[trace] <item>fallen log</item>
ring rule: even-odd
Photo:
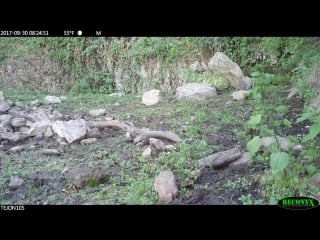
[[[146,129],[140,129],[132,125],[127,124],[122,122],[118,120],[110,120],[108,121],[93,121],[87,122],[87,125],[91,128],[95,127],[98,128],[114,128],[119,129],[123,131],[128,132],[132,135],[137,136],[133,139],[135,144],[139,142],[145,141],[150,138],[162,138],[176,143],[181,141],[180,137],[174,133],[170,131],[153,131]]]
[[[156,131],[142,130],[138,133],[140,133],[134,140],[134,142],[135,144],[142,141],[145,141],[150,138],[163,138],[171,141],[177,143],[181,141],[180,137],[174,133],[169,131]]]
[[[241,153],[239,149],[237,148],[233,148],[226,151],[216,153],[200,159],[199,162],[200,167],[213,167],[214,169],[218,169],[228,165],[238,159],[241,155]]]

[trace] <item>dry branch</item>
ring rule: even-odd
[[[219,152],[208,156],[199,160],[199,165],[202,167],[212,167],[216,169],[219,168],[226,166],[237,159],[241,156],[241,152],[237,148],[233,148],[223,152]]]
[[[110,120],[108,121],[93,121],[87,122],[87,124],[90,128],[94,127],[99,128],[113,128],[120,129],[126,132],[128,132],[132,135],[138,135],[134,140],[135,144],[139,142],[144,141],[150,138],[163,138],[171,141],[176,143],[181,141],[180,137],[174,133],[169,131],[152,131],[145,129],[140,129],[136,127],[122,122],[117,120]]]

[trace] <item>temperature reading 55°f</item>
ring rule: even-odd
[[[64,31],[64,36],[73,36],[74,35],[74,31]]]

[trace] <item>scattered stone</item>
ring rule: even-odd
[[[245,98],[249,95],[250,91],[244,90],[240,90],[232,93],[233,100],[237,100],[236,101],[247,99]]]
[[[24,145],[20,145],[10,148],[10,150],[9,151],[13,153],[16,153],[21,151],[25,149],[27,147]]]
[[[8,120],[4,120],[6,121],[2,121],[0,124],[0,128],[1,127],[11,128],[10,122],[12,121]]]
[[[12,143],[18,142],[28,137],[28,135],[25,135],[19,132],[11,133],[13,132],[7,132],[3,133],[0,133],[0,139],[8,140],[10,142],[14,142]]]
[[[4,115],[0,115],[0,122],[6,121],[10,121],[12,117],[12,115],[8,114],[2,114]]]
[[[12,176],[11,176],[9,185],[9,189],[11,190],[15,190],[19,188],[24,182],[24,180],[18,177]]]
[[[302,93],[301,92],[297,87],[296,87],[294,87],[290,89],[289,92],[288,96],[287,97],[288,99],[292,98],[292,97],[297,95]]]
[[[24,108],[24,106],[25,106],[23,102],[18,101],[14,103],[14,106],[20,108]]]
[[[176,99],[178,100],[182,100],[186,99],[195,100],[199,101],[207,99],[217,95],[216,90],[216,89],[205,83],[188,83],[176,89]]]
[[[43,133],[39,132],[34,136],[35,141],[36,140],[42,140],[44,135]]]
[[[282,150],[287,151],[289,150],[289,148],[293,147],[291,143],[287,138],[283,137],[277,137],[277,141],[275,137],[263,137],[262,139],[261,137],[262,143],[261,150],[264,151],[268,150],[269,148],[278,141]]]
[[[20,127],[19,129],[19,133],[20,132],[23,134],[27,135],[30,129],[27,127]]]
[[[166,151],[166,147],[164,143],[160,140],[155,138],[150,138],[149,141],[150,143],[150,147],[152,151],[152,155],[155,155],[161,152]]]
[[[172,151],[176,150],[176,147],[173,145],[165,145],[166,152],[167,151]]]
[[[67,173],[69,171],[69,167],[65,167],[61,172],[61,174]]]
[[[319,95],[310,103],[310,107],[317,109],[320,109],[320,95]],[[1,109],[0,111],[1,113]]]
[[[203,158],[199,160],[199,163],[200,167],[213,167],[214,169],[218,169],[226,166],[238,159],[241,155],[241,153],[238,148],[233,148],[226,151],[219,152],[208,156]]]
[[[65,96],[60,96],[61,101],[66,101],[67,99],[67,97]]]
[[[162,99],[162,96],[160,90],[152,90],[145,92],[142,97],[142,103],[148,106],[155,105],[159,103]]]
[[[3,91],[0,91],[0,101],[4,101]]]
[[[87,132],[86,137],[89,138],[95,138],[99,139],[103,137],[102,136],[100,130],[97,128],[91,128],[93,129],[89,129]]]
[[[10,122],[13,127],[24,127],[26,123],[26,119],[22,118],[12,118]]]
[[[245,85],[244,90],[248,90],[252,88],[253,83],[253,79],[247,76],[245,76],[244,79]]]
[[[53,132],[51,128],[52,127],[48,127],[45,133],[44,132],[44,137],[49,138],[53,136]]]
[[[242,71],[239,66],[223,53],[221,52],[216,52],[212,58],[210,60],[208,64],[208,68],[216,74],[217,74],[228,81],[232,87],[233,87],[239,90],[243,90],[246,88],[246,84],[243,72]]]
[[[317,173],[312,177],[312,181],[314,185],[320,187],[320,173]]]
[[[233,169],[238,169],[236,170],[242,169],[248,166],[249,160],[250,160],[250,156],[248,152],[245,152],[241,154],[240,158],[239,158],[235,161],[231,163],[230,163],[229,167],[231,167]]]
[[[86,145],[87,144],[91,144],[97,141],[97,138],[88,138],[86,139],[82,139],[80,142],[80,144]]]
[[[303,145],[299,144],[297,146],[296,144],[293,148],[294,154],[296,155],[300,154],[303,150]]]
[[[41,104],[41,102],[37,99],[32,101],[29,103],[33,106],[40,106]]]
[[[90,116],[95,117],[101,116],[105,114],[106,113],[106,109],[93,109],[95,110],[90,110],[89,113]]]
[[[124,96],[124,93],[111,93],[113,94],[109,94],[109,96],[114,97],[120,97]]]
[[[125,136],[127,141],[129,142],[133,141],[133,137],[131,133],[130,132],[126,132]]]
[[[190,70],[194,72],[202,72],[204,70],[201,65],[199,61],[195,61],[194,63],[190,64]]]
[[[9,103],[5,102],[7,101],[1,100],[0,101],[0,113],[3,113],[9,110],[10,108],[10,107]]]
[[[61,137],[66,139],[68,143],[72,143],[82,138],[86,135],[86,121],[83,119],[76,119],[78,120],[62,121],[56,121],[56,122],[52,124],[52,130],[56,133]]]
[[[165,203],[169,203],[176,198],[176,197],[178,193],[178,189],[176,179],[174,175],[171,171],[162,171],[155,179],[154,186],[155,190],[158,194],[160,202]]]
[[[28,133],[28,135],[32,136],[36,136],[39,133],[45,133],[47,131],[48,127],[50,127],[52,125],[51,121],[40,121],[36,122],[32,124]]]
[[[201,66],[205,72],[206,71],[208,70],[208,66],[205,62],[201,62]]]
[[[143,151],[142,156],[144,159],[151,159],[152,157],[152,151],[150,146],[149,146]]]
[[[59,156],[60,154],[60,152],[56,149],[42,149],[41,152],[41,154],[48,156]]]
[[[77,168],[69,171],[67,176],[69,181],[76,187],[81,188],[85,186],[91,181],[96,181],[99,183],[105,183],[109,181],[110,176],[103,170],[95,171],[91,169],[87,168]]]
[[[63,115],[59,112],[59,111],[55,110],[53,112],[53,118],[57,120],[57,119],[61,119]]]
[[[44,172],[35,172],[31,175],[32,185],[35,187],[40,187],[48,184],[50,180],[50,175],[48,173]]]
[[[45,103],[50,104],[57,104],[62,102],[60,98],[55,96],[46,96],[44,100]]]

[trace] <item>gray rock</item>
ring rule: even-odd
[[[25,104],[22,102],[18,101],[14,103],[14,106],[20,108],[24,108]]]
[[[41,152],[41,154],[48,156],[59,156],[60,154],[60,152],[56,149],[42,149]]]
[[[312,181],[314,185],[320,187],[320,173],[317,173],[312,177]]]
[[[86,137],[89,138],[95,138],[99,139],[103,137],[102,136],[100,130],[97,128],[91,128],[93,129],[89,129],[87,132]]]
[[[171,171],[162,171],[155,179],[154,186],[155,190],[158,194],[158,195],[160,202],[165,203],[169,203],[175,199],[178,193],[178,189],[176,179],[174,175]]]
[[[8,140],[10,142],[14,142],[12,143],[18,142],[28,137],[28,135],[25,135],[19,132],[11,133],[13,132],[7,132],[3,133],[0,133],[0,139]]]
[[[62,121],[56,121],[56,122],[52,124],[52,130],[61,137],[66,139],[68,143],[72,143],[82,138],[86,135],[86,121],[83,119],[76,119],[78,120]]]
[[[239,90],[243,90],[246,89],[246,84],[244,75],[242,71],[239,66],[235,63],[227,56],[221,52],[218,52],[214,54],[214,55],[210,60],[208,64],[208,68],[216,74],[228,80],[231,86]]]
[[[289,92],[289,93],[287,97],[289,99],[297,95],[301,94],[301,91],[296,87],[294,87],[290,89]]]
[[[68,180],[75,186],[78,188],[81,188],[87,185],[90,180],[92,180],[96,181],[100,183],[104,183],[108,182],[110,177],[108,173],[104,170],[95,171],[89,168],[77,168],[69,171],[67,175]]]
[[[195,61],[194,63],[190,64],[190,70],[194,72],[202,72],[204,69],[203,70],[202,66],[199,61]]]
[[[152,154],[154,155],[164,151],[166,151],[166,147],[164,143],[160,140],[155,138],[151,138],[149,139],[150,143],[150,146],[152,150]]]
[[[11,190],[15,190],[19,188],[24,182],[24,180],[18,177],[12,176],[11,176],[9,185],[9,189]]]
[[[24,118],[12,118],[10,122],[13,127],[24,127],[26,123],[26,119]]]
[[[252,88],[253,83],[253,79],[247,76],[245,76],[244,79],[245,85],[244,90],[248,90]]]
[[[0,113],[3,113],[9,110],[10,108],[10,104],[7,102],[3,100],[0,100]]]
[[[145,92],[142,97],[142,103],[148,106],[155,105],[159,103],[162,99],[162,96],[160,90],[152,90]]]
[[[56,110],[53,111],[53,116],[55,120],[60,119],[61,119],[63,115],[58,111]]]
[[[47,130],[49,126],[50,127],[52,125],[51,121],[47,121],[47,120],[45,121],[39,121],[32,124],[28,133],[28,135],[33,136],[35,136],[40,133],[44,134]]]
[[[65,96],[60,96],[59,99],[60,97],[61,101],[66,101],[67,99],[67,97]]]
[[[30,129],[27,127],[20,127],[19,129],[19,133],[20,132],[23,134],[27,135]]]
[[[2,114],[4,115],[0,115],[0,122],[6,121],[10,120],[9,121],[11,120],[13,116],[9,114]]]
[[[114,97],[120,97],[124,96],[124,93],[111,93],[113,94],[109,94],[109,96]]]
[[[173,145],[172,145],[168,144],[170,145],[165,145],[166,151],[172,151],[176,150],[176,147]]]
[[[274,144],[276,144],[276,141],[275,137],[263,137],[262,139],[261,137],[262,143],[261,150],[263,151],[267,150]],[[277,137],[277,139],[281,149],[285,151],[288,151],[290,147],[291,148],[293,147],[292,143],[287,138],[283,137]]]
[[[97,138],[89,138],[85,139],[82,139],[80,142],[80,144],[84,145],[91,144],[97,141]]]
[[[44,137],[49,138],[53,136],[53,132],[50,126],[49,126],[45,132],[44,135]]]
[[[24,145],[20,145],[10,148],[10,150],[9,151],[13,153],[16,153],[21,151],[25,149],[27,147]]]
[[[239,158],[235,161],[228,165],[233,169],[238,169],[236,170],[242,169],[248,166],[249,160],[250,160],[250,156],[248,152],[245,152],[241,154],[240,158]]]
[[[106,109],[92,109],[94,110],[90,110],[89,113],[90,116],[95,117],[104,115],[106,113]]]
[[[310,107],[317,109],[320,109],[320,95],[319,95],[314,99],[313,100],[310,104]]]
[[[149,145],[144,151],[143,150],[142,157],[145,159],[151,159],[152,157],[152,151]]]
[[[187,99],[193,100],[197,100],[199,101],[204,100],[217,95],[216,90],[216,89],[205,83],[189,83],[187,84],[177,88],[176,91],[176,99],[179,100],[185,100],[183,99],[189,100]]]
[[[45,103],[50,104],[57,104],[62,102],[60,98],[55,96],[46,96],[44,100]]]
[[[250,91],[242,90],[237,91],[232,93],[233,100],[239,101],[240,100],[245,100],[248,95],[249,95]]]
[[[41,102],[37,99],[32,101],[29,103],[33,106],[40,106],[41,104]]]

